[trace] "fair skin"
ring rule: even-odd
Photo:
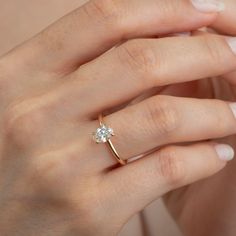
[[[122,106],[151,88],[224,75],[225,81],[232,81],[236,67],[236,57],[225,36],[198,33],[190,37],[165,37],[157,39],[153,37],[197,29],[203,26],[209,25],[222,32],[225,28],[227,34],[234,34],[232,28],[224,26],[224,14],[219,18],[216,12],[202,12],[193,7],[188,1],[136,1],[130,0],[115,2],[94,0],[71,13],[32,39],[5,55],[0,60],[1,154],[0,188],[2,193],[0,201],[1,207],[0,221],[1,235],[44,235],[116,235],[129,218],[154,200],[170,191],[210,176],[223,169],[231,158],[227,153],[221,156],[228,146],[217,145],[217,141],[211,142],[204,140],[223,138],[236,133],[236,120],[232,110],[232,105],[229,101],[212,99],[185,98],[163,95],[154,95],[127,107]],[[201,210],[209,206],[207,198],[212,192],[213,188],[220,189],[222,182],[227,183],[229,176],[222,171],[218,179],[208,180],[170,193],[166,198],[167,204],[183,230],[189,235],[208,235],[210,231],[198,233],[192,224],[201,225],[203,215],[209,221],[205,212],[195,216],[194,221],[187,222],[195,208]],[[123,167],[118,165],[105,145],[94,143],[91,136],[98,126],[97,115],[104,111],[106,121],[115,131],[114,144],[124,160],[159,147],[161,148]],[[180,96],[183,89],[169,86],[161,93],[170,93]],[[212,91],[212,87],[205,81],[203,90],[196,92],[196,97],[206,97],[204,91]],[[198,204],[191,205],[192,200],[198,191]],[[195,90],[196,83],[191,83],[191,89]],[[175,205],[176,199],[184,204]],[[187,143],[182,146],[175,143]],[[211,235],[218,235],[213,230]]]

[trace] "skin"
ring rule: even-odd
[[[169,191],[209,176],[224,168],[227,163],[218,158],[215,148],[216,143],[201,141],[233,135],[236,131],[236,120],[224,95],[221,101],[212,96],[212,79],[199,84],[194,82],[177,86],[169,86],[173,84],[227,74],[221,78],[231,82],[236,68],[236,56],[229,47],[224,36],[197,33],[191,37],[168,37],[157,39],[153,36],[161,36],[177,32],[193,30],[209,24],[216,29],[231,34],[232,26],[225,25],[224,15],[200,13],[186,1],[178,1],[178,7],[167,1],[157,3],[150,0],[149,4],[143,2],[121,1],[116,5],[109,5],[107,1],[93,1],[65,17],[29,41],[0,58],[1,144],[1,176],[0,187],[2,195],[0,202],[1,208],[0,221],[1,235],[44,235],[116,235],[130,217],[142,209],[151,202]],[[233,200],[233,194],[219,194],[223,184],[227,183],[232,179],[233,163],[228,169],[211,179],[169,193],[165,200],[183,231],[188,235],[209,235],[209,231],[216,235],[234,235],[227,224],[221,222],[218,210],[225,209],[227,216],[229,208],[225,206],[226,200]],[[92,141],[91,134],[98,126],[97,115],[103,111],[106,115],[105,120],[115,131],[114,143],[124,159],[149,151],[157,147],[161,148],[124,167],[119,166],[104,145],[97,145]],[[132,106],[123,106],[145,91],[159,86],[167,86],[160,94],[150,97],[149,92],[144,100],[133,102]],[[168,95],[187,96],[189,91],[198,97],[207,99],[173,97]],[[195,140],[195,144],[172,145]],[[126,10],[135,5],[137,9],[132,9],[132,14],[128,14]],[[206,207],[211,208],[210,215],[205,211]],[[108,50],[117,44],[121,44],[109,52]],[[216,220],[211,217],[213,209],[215,213]],[[215,220],[220,223],[211,227]],[[232,91],[229,101],[234,99]],[[212,200],[216,194],[218,202]],[[144,17],[147,10],[150,17]],[[216,82],[215,89],[221,85]],[[163,9],[169,9],[168,15]],[[92,35],[96,29],[96,38]],[[207,222],[210,228],[204,227]],[[182,12],[190,12],[186,16]],[[162,27],[163,19],[166,24]],[[109,225],[103,223],[110,221]]]
[[[234,224],[236,215],[235,214],[235,204],[236,195],[235,182],[236,176],[235,172],[236,162],[234,159],[233,162],[220,172],[211,178],[206,179],[189,186],[170,193],[165,197],[165,201],[169,210],[177,221],[184,234],[193,236],[202,235],[235,235],[235,228]],[[236,72],[227,73],[222,76],[205,80],[177,86],[171,86],[162,93],[170,93],[179,96],[192,96],[202,98],[207,98],[224,99],[230,101],[236,101]],[[217,17],[217,20],[210,26],[220,34],[224,34],[232,36],[236,36],[236,28],[234,23],[236,18],[233,12],[236,8],[234,1],[226,1],[228,8]],[[235,135],[219,140],[222,142],[231,144],[232,147],[236,148]]]

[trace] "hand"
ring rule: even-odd
[[[235,160],[229,165],[225,169],[213,177],[188,186],[172,192],[165,197],[165,201],[170,211],[178,223],[184,235],[199,236],[206,236],[210,235],[219,236],[225,235],[230,236],[235,236],[235,208],[236,190],[235,186],[236,176],[236,165]],[[202,99],[208,98],[215,99],[222,99],[230,101],[236,101],[236,72],[228,73],[221,76],[204,80],[188,83],[170,86],[162,90],[161,94],[171,94],[177,96],[194,97],[198,97]],[[229,0],[225,0],[226,6],[225,11],[221,13],[211,27],[220,34],[236,36],[236,28],[235,24],[236,20],[235,13],[236,6],[235,1]],[[236,148],[236,139],[234,134],[233,136],[225,138],[219,140],[219,142],[227,143]],[[213,55],[217,58],[219,58],[218,65],[221,64],[221,54],[213,51]],[[231,38],[232,49],[236,51],[235,47],[236,43],[234,38]],[[215,128],[218,129],[219,125],[226,122],[224,119],[219,121]]]
[[[204,100],[181,98],[166,96],[155,96],[129,107],[116,109],[149,88],[210,76],[214,76],[229,72],[236,68],[235,55],[230,48],[225,37],[207,35],[190,38],[143,39],[146,37],[190,30],[209,24],[217,17],[217,13],[198,12],[188,1],[140,1],[98,1],[94,0],[65,17],[29,41],[15,49],[0,59],[1,109],[1,143],[0,182],[1,200],[0,223],[1,235],[115,235],[128,220],[132,216],[161,195],[171,190],[211,175],[222,169],[233,156],[232,147],[209,142],[200,142],[186,146],[178,146],[173,143],[211,139],[236,133],[235,119],[230,104],[220,100]],[[158,147],[164,147],[124,166],[120,167],[104,144],[94,144],[91,133],[98,127],[97,115],[106,112],[105,122],[114,129],[116,136],[111,139],[124,160]],[[218,49],[222,56],[222,63],[219,67],[217,58],[211,56],[210,47]],[[226,122],[215,130],[216,123],[222,119]],[[121,40],[144,37],[123,43]],[[185,57],[180,53],[186,48]],[[110,108],[115,108],[116,112],[111,112]],[[135,5],[131,12],[126,11]],[[120,43],[117,47],[109,50]]]

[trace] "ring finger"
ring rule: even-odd
[[[168,96],[155,96],[135,105],[131,106],[105,117],[103,122],[108,126],[114,129],[115,136],[111,139],[117,151],[124,160],[142,154],[160,146],[172,143],[195,141],[217,138],[230,135],[236,132],[236,122],[234,114],[236,114],[235,105],[218,100],[207,100],[187,98],[180,98]],[[100,162],[99,166],[106,167],[116,163],[115,158],[110,158],[111,154],[110,150],[100,143],[99,145],[93,145],[90,149],[92,157],[96,152],[96,156],[101,156],[101,158],[95,158]],[[91,127],[91,132],[99,126],[98,121],[94,121]]]

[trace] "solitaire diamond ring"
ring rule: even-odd
[[[98,118],[100,125],[99,129],[98,127],[95,133],[93,133],[93,138],[94,140],[97,144],[102,143],[107,143],[112,153],[118,162],[122,165],[128,164],[127,163],[127,161],[123,160],[118,153],[115,148],[111,140],[112,136],[115,136],[113,129],[105,124],[104,125],[102,114],[100,114]]]

